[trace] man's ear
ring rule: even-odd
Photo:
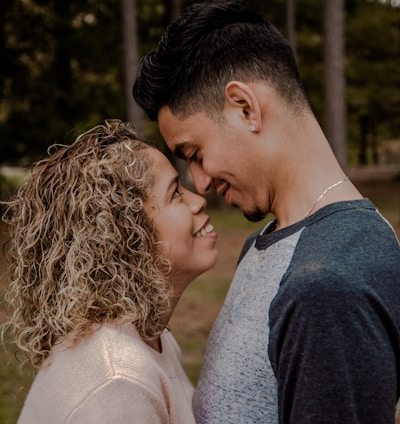
[[[261,118],[260,105],[254,92],[247,84],[237,81],[230,81],[225,88],[225,104],[230,107],[239,108],[242,110],[242,117],[251,132],[259,132],[261,128]]]

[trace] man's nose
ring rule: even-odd
[[[198,193],[203,195],[207,193],[211,187],[212,185],[212,178],[205,172],[201,165],[200,165],[196,163],[192,163],[191,165],[190,163],[190,169],[195,186]]]

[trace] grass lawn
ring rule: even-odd
[[[15,350],[12,345],[0,346],[0,424],[12,424],[16,423],[19,412],[22,407],[27,391],[32,380],[32,371],[27,367],[21,369],[15,355]],[[0,322],[4,321],[6,315],[4,299],[4,294],[6,283],[3,277],[0,281]],[[1,248],[0,261],[0,275],[4,276],[5,266]],[[5,236],[4,225],[0,225],[0,243],[2,246]]]
[[[242,244],[246,237],[262,225],[247,222],[238,211],[228,208],[220,210],[210,210],[209,214],[219,236],[218,242],[219,258],[216,266],[193,282],[184,294],[170,323],[170,327],[182,349],[184,366],[192,382],[196,384],[208,334],[221,306],[235,269],[237,258]],[[28,368],[20,369],[11,345],[8,351],[0,347],[0,424],[14,424],[17,418],[32,379],[32,371]],[[360,187],[363,193],[373,201],[395,228],[400,238],[400,186],[397,182],[393,187],[384,185]],[[5,314],[3,297],[6,283],[2,281],[0,285],[0,321],[4,320]],[[0,272],[4,273],[4,261],[0,255]],[[4,239],[4,227],[0,227],[0,240]]]

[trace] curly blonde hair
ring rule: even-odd
[[[132,128],[118,120],[110,120],[80,135],[71,146],[53,146],[58,151],[33,165],[31,175],[19,190],[15,198],[7,202],[3,220],[10,225],[10,246],[6,253],[9,261],[10,288],[5,297],[13,312],[9,321],[3,325],[3,332],[11,330],[17,345],[25,354],[34,367],[40,366],[47,357],[54,344],[67,338],[74,344],[91,332],[94,324],[110,322],[133,323],[144,340],[154,340],[161,332],[160,319],[168,309],[171,290],[168,280],[169,262],[158,248],[157,235],[151,221],[145,214],[144,205],[152,187],[152,164],[146,152],[151,147],[142,140]]]

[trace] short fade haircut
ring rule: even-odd
[[[309,106],[299,75],[294,54],[288,42],[275,27],[266,21],[243,0],[218,0],[198,3],[188,7],[177,20],[168,27],[155,50],[141,59],[133,89],[134,99],[144,110],[151,120],[157,120],[158,113],[163,106],[168,106],[173,114],[180,118],[184,118],[201,111],[214,118],[222,112],[224,101],[224,91],[226,84],[233,80],[248,82],[265,81],[271,85],[285,102],[295,110],[303,110]]]

